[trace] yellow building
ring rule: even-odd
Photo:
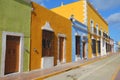
[[[73,16],[74,14],[74,18],[81,22],[87,26],[88,26],[88,33],[89,31],[88,38],[88,58],[91,58],[97,56],[106,55],[108,51],[107,49],[109,45],[108,46],[109,42],[109,38],[108,33],[109,35],[108,25],[107,23],[101,16],[87,0],[79,0],[79,1],[71,3],[71,4],[62,5],[58,7],[51,9],[53,11],[60,15],[61,15],[67,18],[70,18],[71,14]]]
[[[38,69],[42,68],[46,68],[50,67],[63,63],[71,62],[71,51],[71,36],[72,26],[71,21],[45,8],[33,2],[32,1],[32,6],[33,8],[31,16],[31,46],[30,63],[30,70]]]

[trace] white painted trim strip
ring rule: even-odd
[[[24,46],[24,35],[21,33],[9,32],[3,31],[2,36],[2,52],[1,56],[2,54],[1,61],[1,69],[0,76],[2,77],[7,75],[3,74],[5,73],[5,61],[6,47],[6,37],[7,35],[16,36],[20,36],[20,44],[19,55],[20,53],[19,58],[19,71],[14,73],[11,73],[13,74],[23,72],[23,60]],[[10,75],[11,75],[11,74],[7,74]]]

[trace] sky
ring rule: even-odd
[[[108,22],[109,26],[109,34],[111,37],[112,39],[113,37],[114,41],[120,41],[120,0],[89,0],[94,7],[107,22]],[[54,8],[61,5],[62,1],[64,4],[68,4],[79,0],[32,0],[35,2],[49,9]]]

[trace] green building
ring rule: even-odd
[[[29,71],[29,64],[30,46],[30,28],[31,10],[31,6],[29,2],[29,0],[24,0],[26,1],[20,0],[0,0],[0,75],[1,77],[5,75],[7,75],[13,73],[19,73],[25,71]]]

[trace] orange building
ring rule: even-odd
[[[70,62],[71,60],[72,51],[71,46],[72,46],[71,41],[71,37],[72,25],[70,21],[70,20],[59,15],[39,5],[33,2],[32,1],[32,6],[33,8],[31,18],[31,46],[30,63],[30,70],[32,70],[42,68],[46,68],[50,67],[63,63]]]

